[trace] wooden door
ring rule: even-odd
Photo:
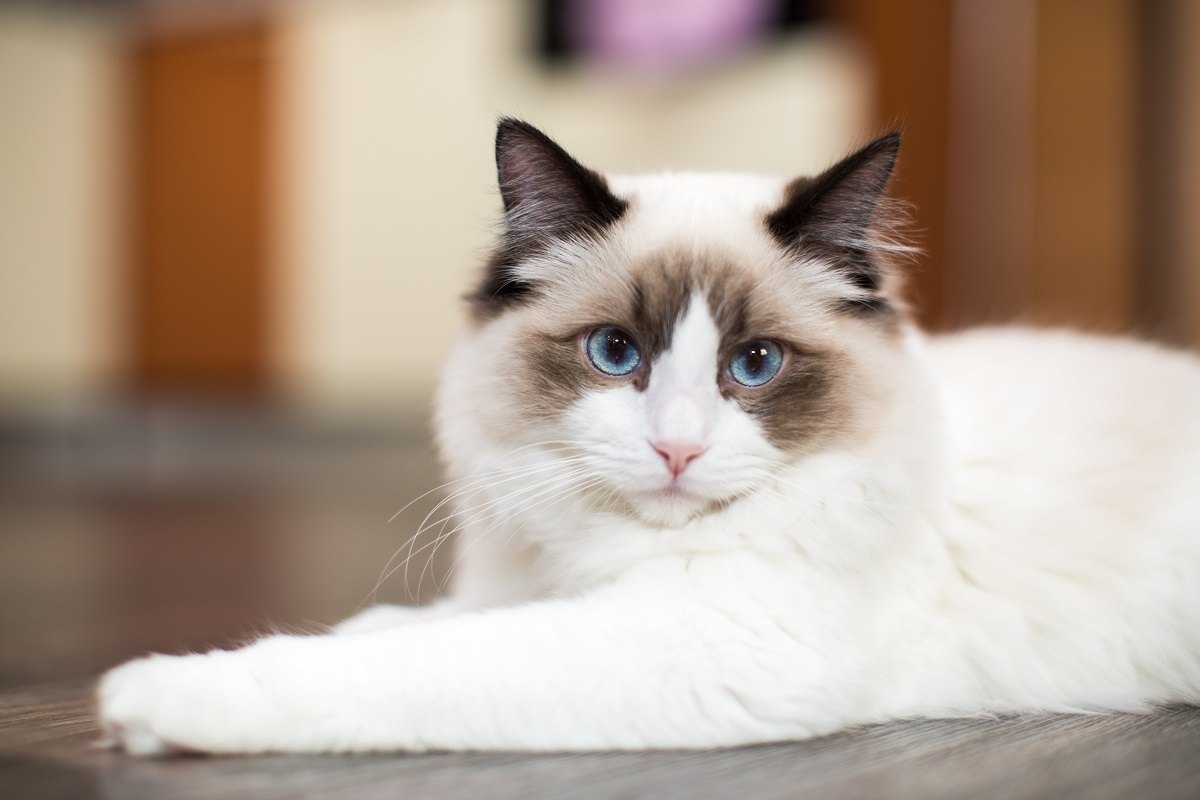
[[[143,391],[254,393],[264,388],[268,377],[267,173],[269,60],[266,28],[258,26],[155,37],[135,47],[132,59],[135,182],[133,220],[132,346],[135,387]]]

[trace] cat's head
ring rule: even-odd
[[[673,528],[752,494],[776,473],[811,455],[868,444],[883,416],[895,375],[902,371],[907,312],[897,294],[892,255],[902,249],[893,238],[895,215],[884,193],[898,154],[899,134],[883,136],[815,177],[785,181],[741,175],[677,174],[607,179],[583,166],[534,126],[505,118],[497,131],[496,152],[505,216],[501,238],[470,301],[474,320],[469,369],[476,371],[471,409],[493,446],[518,448],[546,442],[563,454],[563,468],[632,516],[652,525]]]

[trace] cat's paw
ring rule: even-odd
[[[164,754],[179,749],[178,745],[166,740],[156,728],[156,718],[161,715],[160,700],[163,693],[170,691],[164,684],[163,678],[174,669],[175,657],[153,655],[128,662],[108,671],[101,679],[97,687],[96,697],[103,744],[125,750],[131,754],[147,756]]]
[[[102,743],[141,756],[161,755],[176,752],[243,752],[254,749],[254,730],[262,703],[251,676],[241,674],[228,657],[235,654],[216,652],[203,655],[172,656],[154,655],[128,662],[109,671],[101,679],[97,688],[98,713],[103,737]]]

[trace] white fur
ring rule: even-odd
[[[136,660],[107,674],[100,687],[101,720],[117,742],[136,754],[180,748],[213,752],[710,747],[806,737],[880,719],[1036,710],[1144,709],[1164,701],[1200,702],[1200,365],[1194,358],[1138,343],[1058,332],[1000,329],[929,339],[910,329],[899,341],[862,338],[858,367],[887,389],[869,397],[860,435],[839,446],[792,458],[771,445],[756,422],[715,389],[717,330],[698,298],[689,307],[644,394],[629,387],[588,393],[565,416],[511,425],[494,369],[509,342],[503,317],[465,336],[449,359],[439,399],[438,433],[451,478],[460,479],[460,562],[453,596],[425,611],[382,607],[344,623],[338,636],[273,636],[239,651]],[[613,183],[635,206],[612,246],[625,253],[684,241],[775,258],[753,220],[779,198],[779,183],[759,179],[662,176]],[[650,444],[657,437],[696,439],[707,448],[670,492],[671,475]],[[796,300],[800,313],[839,286],[814,266]]]

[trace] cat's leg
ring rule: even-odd
[[[467,749],[562,750],[713,747],[795,738],[826,732],[851,722],[846,690],[817,684],[840,672],[816,656],[823,648],[796,641],[777,624],[759,624],[664,593],[654,596],[607,590],[590,595],[479,612],[357,636],[273,636],[241,650],[182,656],[153,656],[122,665],[104,676],[98,690],[102,726],[114,742],[139,755],[178,750],[223,753]]]

